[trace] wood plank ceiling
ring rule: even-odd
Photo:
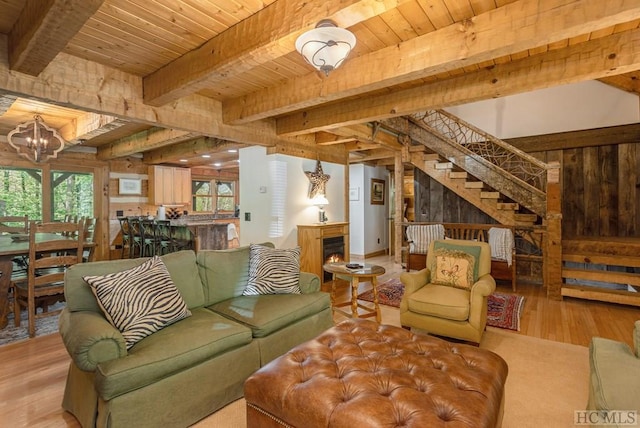
[[[256,144],[269,147],[272,151],[341,162],[387,163],[402,146],[386,133],[372,134],[370,123],[385,118],[595,78],[630,92],[638,92],[637,78],[640,67],[640,1],[564,0],[63,0],[1,0],[0,9],[0,140],[11,128],[38,113],[73,145],[81,142],[96,149],[101,160],[142,153],[146,162],[203,165],[219,160],[236,166],[227,150]],[[343,66],[326,76],[313,70],[294,49],[295,38],[326,17],[355,33],[357,45]],[[212,153],[214,159],[203,159],[200,155]]]

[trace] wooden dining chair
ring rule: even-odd
[[[63,282],[66,269],[70,266],[82,262],[84,246],[84,225],[82,220],[76,223],[57,222],[49,223],[41,223],[31,222],[29,228],[29,267],[26,281],[14,281],[14,322],[16,327],[20,326],[20,316],[21,308],[26,308],[28,316],[28,330],[30,338],[35,336],[35,323],[38,318],[58,314],[61,310],[50,311],[49,306],[64,300]]]
[[[94,261],[95,255],[95,231],[97,220],[95,217],[83,217],[84,231],[84,240],[86,244],[83,255],[83,262]]]
[[[28,227],[29,223],[28,216],[0,216],[0,234],[6,233],[11,234],[26,234],[28,231]],[[27,273],[28,259],[26,256],[20,256],[13,259],[13,264],[12,279],[25,278]]]
[[[23,233],[26,234],[28,230],[29,221],[28,216],[4,216],[0,217],[0,233],[19,234]]]

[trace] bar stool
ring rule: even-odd
[[[124,258],[125,252],[128,252],[128,257],[132,259],[132,252],[133,248],[132,244],[131,231],[130,227],[129,218],[125,217],[119,217],[118,219],[120,226],[122,240],[121,259]]]
[[[141,243],[141,257],[150,257],[156,255],[156,249],[157,233],[156,220],[143,219],[140,221]]]
[[[155,242],[154,246],[155,250],[155,254],[161,255],[176,251],[176,243],[173,237],[170,220],[155,220]]]
[[[130,244],[131,248],[130,253],[130,258],[142,257],[143,251],[142,238],[142,234],[141,217],[128,217]]]

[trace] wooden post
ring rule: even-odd
[[[556,300],[562,300],[561,290],[562,288],[562,235],[561,222],[562,218],[561,203],[560,172],[560,167],[558,162],[551,162],[550,168],[547,172],[547,205],[546,214],[544,222],[546,230],[544,235],[543,256],[543,276],[544,284],[547,288],[547,297]]]
[[[396,152],[394,158],[394,176],[395,186],[394,203],[395,207],[394,214],[394,231],[395,237],[394,258],[394,262],[400,264],[402,263],[402,248],[403,238],[402,234],[403,212],[403,184],[404,170],[402,152]]]

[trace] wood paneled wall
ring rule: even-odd
[[[415,167],[414,172],[414,216],[416,222],[472,223],[490,224],[497,223],[492,218],[435,180],[430,178],[427,174]]]
[[[562,229],[564,238],[584,236],[593,237],[616,237],[637,236],[640,232],[640,179],[638,171],[640,167],[640,151],[636,143],[626,143],[528,153],[546,162],[559,161],[561,165],[562,209]],[[432,221],[474,223],[496,223],[491,218],[429,177],[417,168],[415,174],[415,221]]]
[[[602,146],[568,149],[562,152],[563,176],[563,237],[587,236],[592,237],[617,237],[636,236],[640,229],[640,219],[638,171],[639,164],[637,144],[619,144]]]

